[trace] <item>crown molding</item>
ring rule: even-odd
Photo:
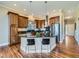
[[[23,13],[25,12],[19,11],[17,10],[9,7],[2,4],[0,4],[0,7],[2,7],[8,10],[9,11],[17,13],[20,15],[25,16],[27,16],[27,14]]]

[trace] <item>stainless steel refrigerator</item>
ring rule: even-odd
[[[56,43],[59,43],[60,39],[60,24],[58,23],[54,23],[56,24],[52,24],[50,28],[50,32],[52,37],[56,37]]]

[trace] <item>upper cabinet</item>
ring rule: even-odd
[[[21,16],[17,14],[12,12],[8,12],[9,17],[11,26],[12,24],[16,24],[18,28],[26,28],[28,24],[28,17]]]
[[[18,25],[19,28],[26,28],[28,25],[28,18],[27,17],[19,16]]]
[[[19,15],[15,13],[9,12],[8,13],[10,21],[10,25],[15,24],[13,25],[17,25],[18,28],[18,19]]]
[[[59,23],[59,16],[54,16],[56,17],[51,17],[49,20],[49,25],[56,23]]]
[[[35,20],[36,26],[36,28],[41,28],[45,26],[45,20]]]

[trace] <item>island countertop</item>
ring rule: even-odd
[[[40,36],[42,37],[30,36],[29,37],[25,34],[20,34],[19,37],[23,37],[30,38],[52,38],[52,36],[49,36],[51,37]],[[57,37],[55,36],[53,36],[53,37]]]

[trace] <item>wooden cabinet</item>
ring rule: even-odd
[[[41,28],[45,26],[45,20],[35,20],[36,26],[36,28]]]
[[[18,14],[17,14],[10,12],[8,13],[10,24],[10,45],[20,42],[20,40],[18,38],[18,30],[17,32],[18,26],[18,16],[19,18]]]
[[[36,26],[36,28],[39,28],[38,20],[35,20]]]
[[[10,45],[17,43],[21,42],[20,41],[20,39],[18,35],[18,28],[23,28],[27,27],[28,23],[28,18],[26,17],[24,17],[12,12],[8,12],[9,21],[10,25]]]
[[[49,20],[49,25],[51,25],[55,23],[58,23],[59,21],[59,16],[54,16],[56,17],[51,17]]]
[[[40,23],[40,28],[44,27],[45,25],[45,20],[41,20]]]
[[[18,25],[19,28],[26,28],[28,25],[28,18],[27,17],[19,16]]]

